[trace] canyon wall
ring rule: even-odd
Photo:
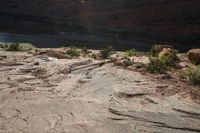
[[[134,38],[146,38],[146,40],[157,40],[164,41],[168,39],[176,40],[183,39],[186,43],[188,39],[193,41],[195,43],[199,43],[200,27],[200,0],[28,0],[0,0],[0,18],[1,22],[0,30],[11,30],[12,27],[15,32],[22,32],[30,30],[30,27],[39,27],[40,24],[42,28],[33,28],[32,31],[36,32],[42,30],[43,27],[45,32],[48,27],[65,31],[69,30],[80,31],[84,31],[120,37],[129,39]]]

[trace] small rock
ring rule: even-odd
[[[117,92],[116,95],[120,98],[127,98],[140,97],[146,95],[146,93],[142,92],[132,92],[134,93],[126,92]]]
[[[6,59],[7,57],[8,56],[0,55],[0,60]]]
[[[7,77],[7,80],[11,80],[10,77]]]
[[[154,97],[148,96],[145,98],[152,103],[157,104],[159,103],[160,99]]]
[[[89,79],[81,79],[78,81],[81,85],[82,84],[86,83],[92,80]]]
[[[39,63],[40,62],[36,62],[32,65],[37,65],[38,67]]]

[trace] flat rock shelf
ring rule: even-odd
[[[156,88],[160,86],[164,87],[169,86],[168,83],[161,83],[154,80],[150,77],[143,75],[136,71],[132,71],[120,68],[115,66],[111,63],[101,63],[101,61],[87,58],[65,59],[60,59],[50,58],[40,55],[34,56],[21,52],[10,52],[0,51],[0,55],[5,55],[0,61],[0,132],[3,133],[195,133],[200,132],[200,108],[199,104],[180,99],[178,95],[166,96],[157,96]]]

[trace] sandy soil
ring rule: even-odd
[[[56,59],[41,55],[35,56],[29,55],[25,53],[10,52],[0,51],[0,55],[8,56],[6,58],[2,57],[0,61],[0,132],[3,133],[156,133],[187,133],[200,132],[200,106],[191,100],[185,99],[178,93],[173,93],[169,95],[164,91],[159,92],[158,90],[171,90],[169,88],[182,89],[183,85],[176,85],[179,83],[168,82],[164,80],[160,83],[154,76],[144,75],[136,71],[126,70],[115,66],[111,63],[107,63],[103,65],[100,61],[87,58],[69,59]]]

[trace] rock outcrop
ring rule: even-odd
[[[193,49],[188,52],[188,57],[191,62],[195,64],[200,64],[200,49]]]
[[[161,0],[98,0],[33,0],[29,1],[25,0],[0,0],[0,18],[1,22],[0,29],[6,29],[6,27],[18,32],[27,31],[27,29],[32,28],[32,32],[36,32],[38,29],[41,32],[45,31],[49,24],[54,24],[64,26],[59,30],[79,30],[91,32],[108,32],[110,29],[109,35],[112,35],[115,30],[115,36],[126,38],[130,38],[134,36],[135,38],[139,38],[147,36],[151,36],[153,40],[169,40],[168,37],[174,38],[175,35],[177,40],[181,37],[186,37],[185,40],[191,39],[198,40],[200,26],[199,24],[200,20],[199,15],[200,10],[199,8],[200,4],[200,0]],[[57,26],[49,26],[50,29],[55,29]],[[38,28],[39,23],[40,25],[41,28]]]
[[[163,51],[163,49],[167,48],[172,49],[173,49],[173,46],[171,45],[160,45],[154,44],[156,45],[152,46],[151,51],[152,55],[155,56],[159,55],[159,53]]]

